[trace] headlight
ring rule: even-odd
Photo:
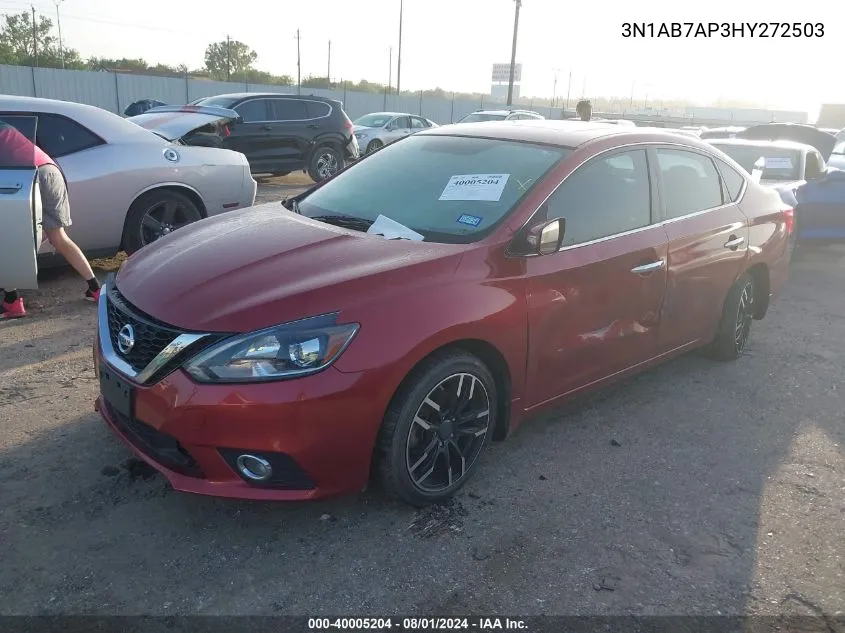
[[[271,381],[303,376],[319,372],[331,365],[341,354],[353,339],[359,328],[358,323],[334,325],[334,315],[307,319],[229,338],[200,353],[185,364],[185,369],[197,382],[210,383],[234,383]]]
[[[367,135],[364,133],[356,133],[355,136],[358,139],[362,139],[367,138]]]

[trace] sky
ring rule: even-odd
[[[793,0],[711,0],[696,3],[665,0],[604,0],[576,3],[563,0],[523,0],[519,21],[517,61],[523,65],[522,95],[542,97],[621,96],[632,98],[634,105],[657,105],[662,99],[681,98],[704,104],[730,99],[749,100],[771,108],[816,112],[820,103],[845,102],[845,82],[838,81],[837,64],[841,55],[842,21],[836,19],[839,1],[807,4]],[[396,83],[400,0],[243,0],[233,3],[194,0],[60,0],[63,42],[85,56],[143,58],[149,62],[202,67],[206,44],[230,37],[250,45],[258,54],[257,68],[296,77],[297,46],[296,31],[301,29],[301,75],[326,75],[330,39],[332,80],[349,79]],[[401,88],[489,92],[492,63],[510,62],[516,0],[404,0]],[[777,38],[743,37],[623,38],[623,22],[655,23],[655,33],[662,22],[705,23],[799,22],[824,25],[823,37]],[[0,0],[0,13],[28,10],[30,5],[56,21],[54,0]]]

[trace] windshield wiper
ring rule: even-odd
[[[362,231],[367,231],[373,223],[373,221],[348,215],[337,214],[333,215],[325,215],[311,216],[312,219],[345,228]]]

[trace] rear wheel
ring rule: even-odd
[[[324,145],[317,148],[312,155],[308,170],[308,174],[314,182],[318,183],[331,177],[338,173],[343,166],[343,157],[337,149],[329,145]]]
[[[412,505],[423,506],[448,500],[464,485],[474,471],[479,457],[493,431],[497,418],[497,395],[495,381],[487,367],[477,358],[465,352],[449,352],[431,357],[415,370],[396,395],[385,416],[379,438],[377,459],[380,478],[388,494],[399,498]]]
[[[146,245],[182,227],[202,219],[202,214],[194,202],[184,194],[169,190],[158,190],[146,193],[137,199],[130,208],[126,217],[123,240],[124,249],[129,255]]]
[[[755,302],[755,285],[753,277],[746,272],[735,283],[731,288],[725,301],[722,317],[717,334],[707,350],[711,356],[720,360],[733,360],[741,356],[747,345],[754,316]]]

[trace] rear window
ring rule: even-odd
[[[212,106],[230,109],[237,99],[229,97],[207,97],[194,100],[191,104],[192,105]]]
[[[774,147],[766,144],[756,145],[742,145],[726,143],[711,143],[716,147],[736,161],[749,173],[753,172],[755,164],[761,157],[765,159],[765,166],[761,178],[765,180],[771,180],[788,181],[801,179],[801,151]]]
[[[371,155],[314,191],[300,202],[299,210],[305,216],[342,215],[374,222],[380,214],[423,235],[426,242],[469,243],[480,239],[509,215],[534,184],[572,150],[522,143],[488,139],[414,135]]]
[[[473,113],[468,115],[459,121],[463,123],[480,122],[492,121],[505,120],[507,116],[506,114],[480,113]]]
[[[331,107],[326,103],[314,101],[308,101],[306,104],[309,118],[317,118],[328,117],[331,113]]]

